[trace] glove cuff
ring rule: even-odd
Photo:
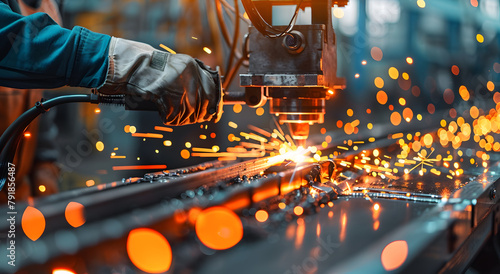
[[[115,77],[115,55],[114,53],[117,41],[120,38],[112,37],[111,38],[108,53],[108,63],[107,74],[104,82],[101,86],[97,87],[97,91],[104,94],[111,95],[119,94],[118,90],[115,88],[113,88],[113,81]]]
[[[208,110],[209,114],[213,116],[208,120],[216,123],[220,120],[223,110],[223,102],[222,98],[223,96],[222,87],[222,83],[219,72],[215,70],[213,70],[208,66],[204,64],[201,60],[195,59],[201,69],[207,71],[211,76],[214,82],[215,86],[215,98],[212,99]]]

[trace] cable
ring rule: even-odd
[[[96,94],[78,94],[74,95],[67,95],[61,96],[42,102],[40,101],[35,104],[35,106],[25,112],[14,121],[4,132],[0,138],[1,159],[0,164],[0,190],[2,189],[7,179],[8,171],[8,163],[13,161],[15,154],[15,152],[21,139],[22,134],[32,121],[41,114],[46,112],[51,108],[60,104],[80,102],[99,103],[99,96]]]
[[[229,71],[228,71],[224,80],[223,87],[224,90],[227,90],[236,73],[240,67],[244,62],[248,60],[248,52],[247,48],[248,48],[249,37],[248,33],[244,36],[243,49],[243,56],[237,60],[237,61],[234,67]]]
[[[226,90],[233,79],[235,75],[242,63],[245,59],[243,57],[238,59],[235,65],[227,74],[224,81],[223,85],[223,89]]]
[[[219,26],[218,25],[215,9],[214,4],[215,6],[215,1],[209,0],[205,0],[206,4],[207,12],[208,27],[210,28],[210,33],[213,40],[216,48],[215,52],[216,52],[215,56],[218,64],[223,64],[224,60],[223,53],[223,45]],[[220,67],[220,71],[221,75],[224,75],[224,68]]]
[[[290,21],[290,22],[284,31],[278,30],[268,23],[266,21],[261,15],[254,4],[251,0],[241,0],[244,7],[250,20],[258,31],[265,36],[271,38],[276,38],[281,37],[288,34],[293,28],[301,6],[303,1],[301,0],[297,6],[295,12]]]
[[[234,22],[235,20],[234,7],[233,9],[229,9],[227,5],[228,5],[227,2],[223,2],[223,0],[220,0],[223,8],[225,12],[229,18],[231,22]]]
[[[48,100],[44,102],[37,102],[34,107],[25,112],[14,121],[4,132],[0,138],[0,147],[3,151],[3,149],[10,138],[20,131],[23,132],[29,123],[39,115],[47,111],[51,108],[58,105],[67,103],[78,102],[92,102],[97,103],[98,95],[94,94],[78,94],[76,95],[66,95],[58,97]]]
[[[229,56],[226,68],[226,72],[230,72],[232,63],[236,51],[239,35],[239,24],[240,20],[237,16],[234,21],[235,21],[234,31],[233,35],[233,39]],[[235,10],[236,14],[239,14],[239,7],[238,0],[234,0]],[[242,56],[240,59],[243,58]],[[228,76],[226,79],[229,78]]]
[[[216,0],[215,2],[215,6],[217,18],[222,35],[225,41],[228,45],[231,45],[231,41],[230,37],[229,32],[224,22],[224,20],[222,12],[222,8],[220,0]]]
[[[227,8],[229,10],[234,13],[236,13],[235,8],[233,7],[228,3],[224,0],[220,0],[223,6]],[[243,14],[238,13],[239,18],[249,25],[251,24],[251,21],[249,19],[245,18]]]

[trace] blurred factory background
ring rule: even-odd
[[[412,111],[412,121],[417,124],[417,113],[426,116],[430,112],[448,119],[469,110],[472,105],[485,109],[484,104],[491,101],[493,88],[499,77],[499,0],[430,1],[352,0],[346,7],[333,9],[333,20],[338,42],[338,75],[347,79],[347,89],[336,93],[328,102],[324,124],[312,127],[311,136],[322,130],[344,132],[347,121],[360,120],[359,130],[378,124],[388,124],[393,108],[400,112],[409,107]],[[165,133],[163,139],[145,139],[134,137],[124,131],[125,126],[135,126],[136,132],[152,132],[155,126],[162,126],[156,113],[142,112],[126,112],[119,107],[82,105],[58,107],[53,118],[59,130],[56,141],[60,152],[59,161],[62,171],[61,190],[85,186],[86,181],[107,182],[130,176],[141,176],[146,170],[113,170],[113,166],[166,165],[169,169],[187,166],[206,161],[206,158],[180,156],[188,141],[193,147],[211,148],[216,145],[222,150],[231,144],[229,134],[247,130],[247,124],[269,129],[276,128],[266,103],[262,111],[243,106],[240,113],[235,113],[232,106],[225,106],[223,118],[218,124],[184,126]],[[215,19],[213,2],[200,0],[154,0],[132,1],[102,0],[61,1],[65,28],[80,25],[95,31],[148,43],[157,48],[161,43],[178,52],[195,56],[213,67],[225,64],[230,49],[224,44]],[[294,5],[274,8],[274,24],[286,24],[293,13]],[[460,100],[459,86],[466,84],[471,92],[471,100]],[[377,95],[381,89],[385,92],[388,102],[380,105]],[[299,14],[297,24],[305,23],[303,17],[311,10],[307,9]],[[242,89],[236,76],[229,90]],[[247,33],[247,24],[240,24],[240,37]],[[103,151],[98,151],[95,145],[98,140],[104,144]],[[237,130],[227,126],[230,121],[240,126]],[[79,92],[83,91],[64,88],[64,92]],[[231,17],[225,17],[231,30]],[[400,105],[401,97],[406,101],[406,106]],[[47,96],[54,96],[57,92],[47,92]],[[357,139],[353,131],[348,138]],[[112,153],[123,158],[110,158]],[[240,72],[247,70],[243,65]]]

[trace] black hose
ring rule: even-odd
[[[39,115],[47,111],[51,108],[58,105],[66,103],[79,102],[91,102],[94,100],[97,104],[97,95],[93,94],[78,94],[76,95],[66,95],[58,97],[48,100],[44,102],[37,102],[35,106],[25,112],[14,121],[4,132],[0,138],[0,148],[3,150],[8,141],[13,136],[18,132],[23,132],[29,123]]]
[[[231,71],[228,71],[224,80],[223,87],[224,91],[228,89],[231,82],[238,71],[238,70],[242,64],[245,59],[244,57],[238,59],[234,67],[231,68]]]
[[[219,0],[216,0],[215,3],[217,19],[221,30],[222,35],[225,41],[228,45],[231,45],[231,41],[230,37],[229,32],[224,22],[224,20],[222,12],[222,8],[221,4]]]
[[[98,103],[100,97],[96,94],[77,94],[73,95],[67,95],[61,96],[42,102],[36,102],[35,106],[25,112],[14,121],[4,132],[0,138],[1,159],[0,162],[0,190],[2,189],[7,179],[8,168],[8,163],[13,161],[18,144],[21,139],[21,135],[32,121],[41,114],[44,113],[53,107],[61,104],[81,102]]]
[[[260,33],[269,38],[276,38],[281,37],[288,34],[293,28],[301,6],[303,1],[302,0],[298,3],[295,11],[288,25],[284,31],[275,28],[264,19],[259,12],[257,8],[251,0],[241,0],[244,7],[250,20],[254,26]]]
[[[231,82],[238,71],[238,70],[245,61],[248,60],[249,55],[248,50],[249,35],[248,33],[244,35],[243,48],[243,55],[242,57],[237,59],[235,66],[231,68],[231,70],[226,72],[226,75],[223,84],[223,89],[227,90],[230,86]]]
[[[226,72],[227,72],[231,71],[231,68],[234,56],[237,49],[237,47],[239,36],[239,23],[240,21],[238,17],[235,17],[234,28],[233,40],[232,43],[230,53],[227,64],[226,68]],[[235,0],[234,2],[236,15],[237,14],[239,14],[239,7],[238,0]]]

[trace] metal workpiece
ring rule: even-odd
[[[355,258],[357,265],[351,268],[346,272],[363,272],[365,261],[356,256],[359,252],[370,248],[375,241],[394,232],[398,226],[408,224],[434,205],[423,203],[408,203],[408,208],[406,202],[390,200],[376,200],[380,207],[380,213],[374,213],[372,203],[365,199],[354,199],[341,197],[330,206],[320,208],[318,212],[289,222],[274,230],[269,227],[265,238],[235,249],[231,252],[217,255],[204,262],[196,273],[212,272],[223,273],[230,273],[231,269],[238,267],[242,273],[254,273],[258,272],[273,273],[338,273],[334,267]],[[364,273],[373,273],[376,269],[371,269]],[[380,261],[380,252],[376,257]]]
[[[147,174],[143,177],[111,183],[109,188],[101,187],[94,188],[90,191],[82,192],[78,195],[61,195],[35,201],[34,204],[19,204],[18,208],[22,213],[29,206],[35,206],[44,216],[46,223],[44,235],[36,241],[32,241],[25,237],[18,239],[18,244],[23,247],[18,257],[17,267],[3,270],[15,271],[38,264],[43,264],[76,252],[93,264],[97,258],[95,254],[87,255],[84,249],[97,245],[107,245],[107,241],[123,237],[132,229],[147,226],[173,218],[176,211],[194,208],[206,208],[212,206],[224,206],[238,212],[256,207],[267,206],[269,200],[288,196],[301,200],[305,197],[294,192],[308,185],[307,175],[319,165],[309,164],[298,166],[292,163],[285,168],[277,167],[266,172],[269,167],[276,164],[273,159],[267,158],[220,167],[216,163],[184,169]],[[73,230],[68,224],[65,209],[70,202],[75,202],[84,206],[85,216],[85,226]],[[33,256],[32,251],[45,250],[43,256]],[[8,223],[4,224],[0,231],[9,231]],[[61,242],[61,235],[70,239],[69,243]],[[110,223],[117,227],[112,233],[108,229]],[[22,231],[21,223],[17,223],[17,230]],[[328,192],[328,201],[332,196],[332,192]],[[179,228],[172,227],[174,231]],[[321,198],[326,194],[320,194]]]
[[[391,243],[404,240],[407,246],[406,251],[408,255],[404,263],[398,271],[404,273],[429,272],[454,273],[463,272],[478,253],[479,249],[489,241],[493,241],[492,235],[499,224],[498,219],[495,220],[496,209],[499,205],[489,202],[479,203],[480,200],[486,201],[489,196],[490,190],[499,188],[500,169],[498,165],[490,168],[491,176],[483,175],[477,176],[474,180],[458,190],[448,199],[443,199],[427,212],[407,225],[402,226],[386,237],[382,238],[371,248],[364,250],[359,256],[348,261],[339,266],[332,269],[335,273],[349,272],[354,268],[363,271],[384,271],[380,257],[386,247]],[[358,265],[360,261],[365,262],[362,266]]]
[[[70,256],[75,256],[85,263],[86,271],[93,272],[97,269],[112,269],[118,267],[133,270],[134,266],[128,259],[126,248],[128,233],[134,229],[147,227],[155,229],[164,235],[172,246],[174,257],[171,271],[175,273],[188,270],[194,273],[232,273],[236,267],[243,273],[265,272],[270,273],[380,272],[384,271],[409,272],[421,271],[454,273],[465,269],[483,245],[490,242],[490,237],[498,234],[498,198],[500,167],[496,164],[489,166],[489,173],[475,173],[474,169],[460,176],[461,183],[439,179],[431,173],[420,175],[407,174],[384,179],[372,176],[363,170],[344,167],[335,159],[311,163],[297,163],[275,156],[237,163],[213,162],[198,166],[145,174],[142,178],[130,178],[71,194],[62,194],[34,201],[34,206],[42,212],[46,219],[46,232],[35,242],[24,237],[18,242],[24,252],[19,252],[19,270],[27,271],[60,264]],[[244,232],[240,243],[226,251],[213,250],[203,245],[194,234],[195,227],[188,216],[194,212],[221,207],[233,210],[241,220]],[[86,223],[78,228],[70,227],[65,218],[65,204],[76,201],[84,206]],[[268,217],[265,223],[257,220],[257,211],[267,212]],[[119,260],[110,260],[109,253],[114,253]],[[43,255],[32,255],[40,250],[44,250]],[[392,259],[401,260],[396,265]],[[19,206],[20,211],[28,205]]]
[[[478,201],[460,193],[474,193],[480,196],[489,194],[492,188],[498,188],[498,178],[488,177],[489,181],[482,176],[478,176],[449,199],[434,194],[414,193],[408,195],[402,191],[354,188],[354,193],[346,196],[342,196],[329,207],[322,208],[316,213],[288,223],[280,230],[270,230],[264,239],[235,249],[231,253],[220,254],[203,263],[200,273],[207,270],[228,273],[238,265],[243,273],[254,273],[258,271],[277,273],[350,273],[354,272],[365,273],[382,272],[394,270],[399,273],[416,273],[429,272],[452,273],[463,272],[482,246],[487,242],[495,230],[487,229],[499,225],[495,218],[496,210],[498,205],[490,204],[484,212],[489,212],[475,225]],[[498,173],[499,167],[495,166],[489,170]],[[476,183],[483,185],[480,192]],[[251,263],[244,258],[252,258]]]

